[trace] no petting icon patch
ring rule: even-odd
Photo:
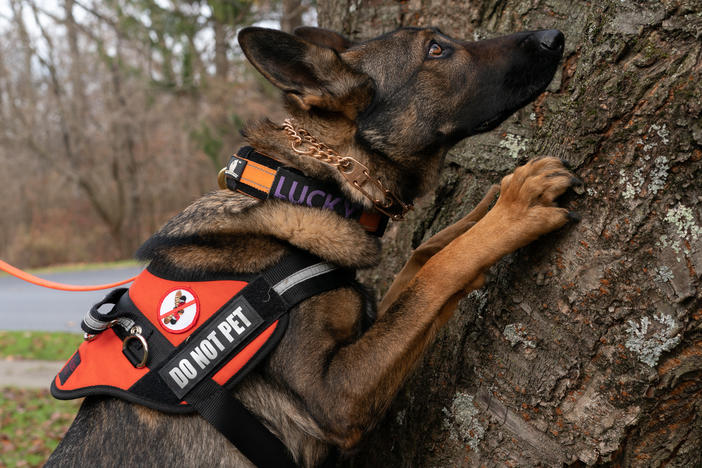
[[[160,303],[157,320],[161,327],[167,331],[173,333],[182,333],[191,329],[197,321],[199,315],[200,307],[199,300],[195,292],[186,287],[180,287],[170,290],[164,297]]]

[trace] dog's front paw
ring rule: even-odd
[[[524,246],[538,237],[561,227],[576,216],[568,210],[557,206],[555,200],[572,186],[583,184],[579,179],[566,169],[562,161],[556,158],[549,157],[531,161],[503,179],[501,183],[501,191],[499,199],[491,212],[494,220],[503,223],[504,230],[512,244],[510,250]]]

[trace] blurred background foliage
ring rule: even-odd
[[[315,3],[305,0],[0,0],[0,213],[0,258],[23,267],[85,261],[102,261],[130,257],[138,245],[171,216],[201,194],[216,188],[216,172],[243,141],[239,132],[244,121],[265,116],[280,116],[277,93],[247,64],[236,43],[237,30],[251,23],[290,30],[303,23],[316,24]]]

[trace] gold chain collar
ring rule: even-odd
[[[379,178],[374,178],[370,176],[368,167],[351,157],[343,157],[334,150],[318,140],[302,128],[296,129],[291,119],[286,119],[283,123],[283,127],[290,141],[291,147],[298,154],[312,157],[317,160],[335,167],[348,182],[370,200],[378,211],[388,216],[395,221],[402,220],[407,212],[414,207],[407,204],[385,187]],[[383,193],[384,200],[377,199],[370,194],[366,188],[367,183],[373,185]]]

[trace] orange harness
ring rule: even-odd
[[[81,326],[86,333],[86,339],[54,379],[51,386],[51,394],[58,399],[70,399],[92,395],[110,395],[162,411],[175,413],[198,412],[221,432],[258,466],[291,466],[287,448],[231,395],[232,388],[277,345],[287,327],[289,311],[302,301],[322,292],[354,284],[354,272],[342,269],[303,252],[295,252],[260,274],[213,278],[206,281],[182,281],[177,278],[166,278],[150,266],[138,276],[131,287],[113,290],[87,313]],[[99,309],[112,306],[105,314]]]
[[[155,333],[173,349],[182,344],[199,325],[203,324],[246,286],[247,282],[234,280],[191,282],[181,282],[166,280],[144,270],[136,279],[129,290],[116,290],[123,294],[118,301],[122,321],[127,317],[133,320],[135,311],[143,311],[140,325],[134,324],[128,329],[115,327],[119,322],[113,324],[84,342],[56,377],[52,386],[52,392],[56,398],[74,398],[99,392],[134,400],[138,403],[164,410],[181,411],[171,407],[162,407],[163,400],[148,394],[130,393],[130,389],[154,367]],[[232,378],[272,335],[280,323],[277,319],[249,343],[222,368],[210,377],[221,386]],[[175,311],[172,315],[177,316],[182,328],[176,330],[170,323],[164,324],[166,317],[160,314],[161,305],[167,308],[168,296],[182,296],[183,292],[196,299],[190,305]],[[133,356],[125,354],[132,340],[126,341],[136,326],[141,328],[140,336],[144,337],[151,355],[143,366],[139,366],[141,359],[135,364]],[[134,343],[134,355],[144,356],[144,348]],[[172,405],[176,401],[169,397],[168,402]],[[176,402],[180,406],[186,402]]]

